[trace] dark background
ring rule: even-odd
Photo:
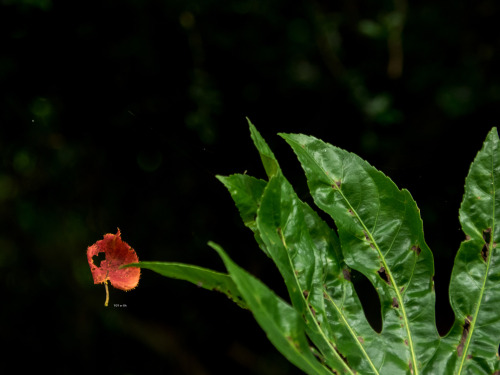
[[[0,0],[0,336],[9,347],[2,349],[3,364],[12,363],[22,372],[51,369],[53,373],[180,374],[299,374],[269,343],[249,312],[240,309],[224,296],[144,270],[138,289],[127,293],[111,288],[110,307],[104,309],[105,287],[93,284],[86,258],[86,247],[120,227],[124,240],[136,249],[141,260],[180,261],[224,271],[223,264],[206,244],[210,239],[222,245],[233,259],[282,295],[286,294],[279,275],[243,225],[227,191],[214,176],[245,172],[264,178],[258,155],[251,142],[245,116],[249,117],[269,143],[302,199],[310,201],[304,177],[294,155],[276,132],[298,132],[310,134],[360,155],[392,178],[398,186],[409,189],[421,209],[427,241],[434,253],[436,265],[437,321],[443,335],[453,322],[446,291],[454,255],[463,237],[457,217],[467,170],[490,129],[499,124],[500,78],[499,2],[492,0],[468,1],[296,1],[232,0],[177,1],[129,0],[117,1]],[[362,297],[373,325],[378,328],[376,297],[369,293]]]

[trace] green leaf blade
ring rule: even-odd
[[[453,364],[453,374],[491,374],[499,368],[498,350],[500,342],[500,250],[496,244],[500,244],[500,143],[496,128],[492,128],[482,148],[471,165],[466,181],[464,198],[460,210],[460,220],[466,239],[461,245],[456,257],[450,284],[450,301],[455,314],[455,325],[445,339],[446,344],[440,352],[440,356],[447,357],[449,362]],[[436,362],[443,362],[442,358],[436,358]]]
[[[282,175],[278,163],[268,145],[251,123],[251,134],[266,169],[266,162],[272,161],[275,167],[272,174],[268,173],[270,180],[258,204],[257,228],[256,233],[283,276],[295,308],[304,317],[310,338],[319,348],[330,367],[350,372],[350,367],[367,374],[379,374],[372,359],[377,357],[380,364],[383,360],[377,336],[367,321],[350,279],[349,271],[342,259],[342,254],[337,236],[308,205],[299,200],[288,181]],[[297,249],[291,252],[289,245]]]
[[[267,182],[245,174],[236,174],[229,176],[216,176],[224,185],[228,190],[236,206],[245,225],[253,231],[255,239],[265,254],[269,256],[268,252],[260,237],[260,235],[256,225],[257,211],[260,205],[261,197],[267,184]]]
[[[338,239],[335,234],[321,218],[305,203],[299,200],[288,181],[283,176],[279,175],[270,180],[262,199],[257,222],[260,231],[272,258],[283,276],[289,291],[293,305],[305,318],[309,336],[327,359],[331,358],[330,366],[338,370],[368,374],[378,374],[384,360],[378,335],[371,327],[367,321],[351,281],[349,270],[343,261]]]
[[[259,153],[262,162],[267,175],[269,179],[276,175],[280,170],[279,165],[273,153],[270,148],[255,127],[247,117],[250,130],[252,140]]]
[[[381,336],[385,338],[387,346],[387,354],[398,368],[418,374],[432,356],[439,339],[435,325],[434,307],[435,297],[432,284],[433,268],[433,257],[424,240],[422,225],[417,207],[410,194],[405,190],[399,190],[391,180],[359,157],[309,136],[281,134],[294,150],[305,171],[311,193],[318,207],[332,216],[337,225],[346,263],[367,276],[379,293],[382,307],[383,329]],[[387,368],[381,372],[394,371]]]
[[[244,297],[255,318],[266,333],[269,339],[273,344],[288,360],[306,373],[312,375],[333,375],[330,371],[318,361],[311,350],[305,336],[303,322],[295,310],[273,292],[264,284],[238,266],[231,260],[220,246],[210,241],[210,246],[219,253],[225,264],[228,271]]]
[[[166,262],[140,262],[138,263],[129,264],[123,267],[138,267],[151,270],[163,276],[190,282],[201,288],[217,291],[225,294],[242,308],[247,308],[242,296],[231,277],[227,274],[214,271],[202,267],[180,263]]]

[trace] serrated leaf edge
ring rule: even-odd
[[[378,253],[382,262],[382,264],[387,274],[397,298],[402,316],[405,329],[408,336],[408,344],[413,365],[414,375],[419,375],[419,374],[415,350],[411,332],[409,327],[409,323],[403,299],[401,294],[399,291],[399,287],[395,282],[394,278],[391,271],[386,262],[385,257],[376,241],[375,240],[371,232],[367,227],[355,209],[345,195],[343,194],[341,189],[337,189],[343,199],[349,207],[354,217],[359,221]],[[326,177],[330,180],[332,185],[337,184],[334,180],[308,153],[307,155],[324,173]],[[280,133],[279,135],[283,137],[288,142],[292,142],[301,147],[299,143],[287,137],[287,134]]]

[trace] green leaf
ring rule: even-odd
[[[266,181],[260,180],[245,174],[235,174],[227,177],[221,176],[215,176],[226,186],[234,200],[239,211],[244,224],[251,229],[255,231],[255,220],[257,215],[257,211],[260,204],[260,199],[267,184]]]
[[[247,308],[243,298],[231,277],[227,274],[217,272],[201,267],[179,263],[165,262],[140,262],[122,266],[122,268],[129,267],[138,267],[154,271],[166,277],[188,281],[198,286],[206,289],[220,292],[225,294],[242,308]]]
[[[329,367],[347,373],[379,374],[376,366],[369,353],[379,362],[383,360],[376,334],[366,320],[360,303],[350,279],[350,271],[343,261],[338,239],[335,234],[308,205],[300,201],[284,176],[278,175],[271,179],[264,194],[257,221],[263,239],[272,257],[285,280],[293,305],[305,320],[308,335],[320,351]]]
[[[261,245],[274,260],[284,278],[294,306],[304,318],[308,335],[317,347],[328,365],[332,368],[351,373],[351,369],[365,373],[378,373],[375,362],[384,360],[377,335],[369,325],[350,279],[350,271],[343,261],[339,241],[333,230],[306,204],[298,199],[291,186],[281,173],[278,163],[265,141],[251,124],[254,142],[260,153],[266,153],[273,162],[276,172],[271,179],[263,195],[259,187],[258,193],[248,194],[252,177],[244,175],[238,176],[247,183],[227,183],[228,180],[233,180],[235,176],[221,179],[228,188],[245,222],[245,210],[242,206],[252,208],[250,217],[254,219],[255,211],[258,207],[257,225],[249,225]],[[343,347],[343,352],[339,351],[338,347]]]
[[[297,155],[305,171],[311,193],[317,205],[334,219],[337,226],[345,261],[351,267],[363,273],[372,283],[378,292],[381,300],[383,327],[380,337],[384,344],[384,359],[379,370],[381,374],[408,372],[418,375],[433,355],[439,339],[436,328],[434,312],[435,296],[433,288],[433,257],[424,240],[422,224],[417,206],[408,191],[398,189],[394,183],[382,173],[357,156],[310,136],[281,134]]]
[[[230,193],[238,209],[244,224],[254,232],[255,239],[265,253],[269,255],[267,250],[261,239],[256,225],[257,211],[260,205],[260,200],[266,185],[267,185],[266,181],[261,180],[244,174],[235,174],[227,177],[221,176],[216,176],[225,186]]]
[[[248,124],[250,129],[251,137],[259,153],[268,178],[270,178],[277,174],[280,170],[278,163],[273,153],[269,147],[255,127],[247,117]]]
[[[465,193],[460,210],[460,220],[466,239],[462,243],[456,256],[449,289],[451,305],[455,313],[455,321],[454,325],[442,344],[430,367],[430,372],[445,366],[450,374],[500,374],[500,362],[498,354],[500,339],[500,252],[498,246],[500,242],[500,148],[497,130],[493,128],[488,135],[483,147],[472,164],[465,185]]]
[[[129,265],[152,269],[166,276],[183,279],[209,289],[219,290],[250,309],[270,340],[285,357],[308,374],[394,374],[419,375],[436,374],[453,375],[477,374],[500,375],[500,244],[500,193],[500,142],[496,128],[492,130],[471,166],[460,211],[460,221],[466,237],[457,253],[450,283],[450,301],[455,314],[454,326],[444,338],[439,337],[435,323],[434,267],[432,254],[424,240],[422,223],[417,205],[407,190],[400,190],[388,177],[357,156],[310,136],[289,134],[281,134],[294,150],[306,174],[308,185],[316,205],[334,219],[338,234],[326,224],[308,204],[300,200],[283,174],[276,158],[263,138],[249,121],[251,135],[268,176],[268,182],[245,175],[217,176],[228,189],[246,226],[252,230],[259,245],[275,263],[286,284],[291,304],[278,297],[265,285],[232,262],[219,245],[209,243],[223,259],[229,274],[223,274],[193,266],[173,263],[145,262]],[[380,298],[383,327],[380,333],[375,332],[368,323],[350,277],[352,269],[362,272],[372,283]]]
[[[320,363],[309,346],[304,331],[304,325],[298,313],[288,304],[280,298],[264,284],[236,265],[227,255],[219,245],[209,242],[210,246],[217,251],[223,260],[229,273],[237,285],[255,318],[273,344],[288,360],[308,374],[315,375],[331,375],[330,371]]]

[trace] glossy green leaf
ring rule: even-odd
[[[148,269],[170,278],[178,279],[188,281],[202,288],[217,291],[225,294],[231,299],[243,308],[247,307],[238,289],[232,279],[229,275],[193,265],[189,265],[180,263],[162,262],[140,262],[126,265],[122,267],[139,267],[143,269]]]
[[[355,371],[363,371],[367,373],[377,373],[376,365],[368,352],[380,362],[383,360],[377,338],[366,319],[350,279],[350,271],[343,261],[339,241],[334,231],[305,203],[299,200],[292,187],[282,174],[277,161],[273,159],[276,172],[272,177],[260,201],[257,222],[259,234],[282,275],[288,288],[293,305],[305,319],[309,337],[318,348],[329,367],[348,373]],[[255,128],[250,124],[252,137],[260,155],[268,151],[268,146]]]
[[[229,273],[241,292],[256,320],[266,333],[269,339],[278,350],[292,363],[308,374],[315,375],[331,375],[330,371],[315,357],[308,343],[304,330],[304,324],[299,315],[292,307],[280,298],[264,284],[236,265],[227,255],[219,245],[211,242],[208,244],[217,251],[223,260]]]
[[[247,119],[250,129],[250,134],[253,141],[258,151],[265,170],[269,179],[281,171],[274,154],[269,147],[255,127],[247,117]]]
[[[282,276],[290,296],[290,304],[277,296],[261,282],[236,265],[218,245],[210,243],[223,259],[229,274],[222,274],[192,266],[141,261],[140,267],[154,269],[155,264],[170,265],[158,272],[166,276],[188,280],[206,288],[222,291],[239,303],[244,301],[277,349],[289,360],[308,374],[434,375],[477,374],[500,375],[500,244],[500,227],[497,223],[500,216],[500,151],[496,128],[490,132],[482,149],[471,166],[460,211],[460,220],[466,237],[457,254],[450,284],[450,301],[455,314],[455,324],[444,338],[439,337],[435,323],[434,263],[432,254],[424,239],[422,223],[417,205],[407,190],[398,188],[388,177],[357,156],[310,136],[291,134],[281,134],[295,152],[305,172],[310,191],[316,205],[333,218],[337,230],[330,228],[310,206],[298,198],[269,146],[249,120],[251,137],[257,149],[269,180],[265,181],[246,175],[216,176],[229,191],[245,225],[253,231],[257,243],[276,265]],[[376,333],[368,323],[351,280],[352,269],[362,272],[370,281],[379,295],[383,325],[381,333]]]
[[[262,242],[256,223],[257,211],[260,205],[261,197],[268,182],[243,174],[235,174],[227,177],[221,176],[216,176],[225,186],[230,193],[238,209],[244,224],[254,232],[255,239],[265,253],[269,255],[267,250]]]
[[[282,134],[283,138],[289,143],[297,155],[305,171],[309,187],[316,204],[333,218],[337,226],[346,264],[367,276],[377,290],[381,299],[383,328],[379,338],[383,341],[384,358],[378,371],[382,373],[422,373],[422,369],[433,355],[439,339],[435,323],[434,309],[435,297],[433,286],[433,257],[424,240],[422,224],[417,206],[408,191],[399,189],[388,177],[357,156],[310,136]]]
[[[498,353],[500,342],[500,252],[498,246],[500,242],[500,145],[497,131],[495,127],[488,135],[483,147],[472,164],[465,185],[465,193],[460,210],[460,220],[466,239],[462,243],[456,256],[449,289],[451,305],[455,313],[455,322],[453,328],[444,340],[429,368],[430,373],[446,367],[448,374],[500,374],[500,359]]]

